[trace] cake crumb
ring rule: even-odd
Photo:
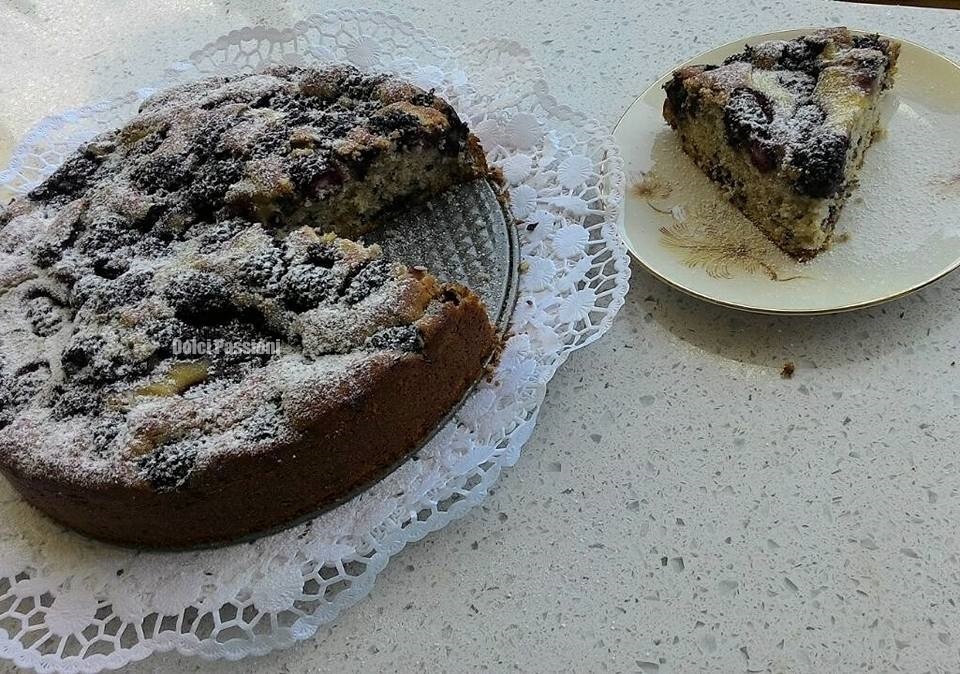
[[[795,370],[795,365],[792,361],[788,361],[784,363],[780,374],[783,379],[790,379],[793,377]]]
[[[638,177],[633,179],[630,186],[630,191],[633,196],[641,199],[658,198],[666,198],[671,194],[672,190],[670,184],[665,182],[651,170],[647,172],[641,172]]]

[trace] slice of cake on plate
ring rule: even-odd
[[[829,245],[842,206],[855,185],[857,171],[879,125],[881,94],[892,86],[900,43],[874,35],[855,35],[845,28],[822,29],[789,41],[775,40],[748,46],[719,65],[693,65],[679,69],[665,85],[664,119],[678,132],[684,150],[711,179],[721,185],[733,203],[775,244],[800,261],[812,258]]]

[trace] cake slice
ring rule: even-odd
[[[829,245],[844,202],[855,185],[857,172],[878,126],[880,95],[892,86],[900,44],[876,35],[857,35],[842,27],[819,30],[790,41],[769,41],[750,46],[725,60],[722,65],[694,65],[678,69],[665,87],[664,119],[678,132],[683,149],[711,179],[721,185],[729,198],[766,236],[788,254],[802,261],[813,257]]]

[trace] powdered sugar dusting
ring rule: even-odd
[[[428,118],[433,132],[453,157],[464,150],[457,140],[466,128],[446,121],[453,111],[440,100],[409,85],[337,65],[325,71],[276,69],[267,74],[205,80],[155,95],[143,105],[141,114],[118,131],[102,134],[76,152],[48,180],[0,214],[0,457],[33,474],[59,473],[78,480],[126,482],[145,480],[159,490],[178,488],[195,468],[218,455],[291,441],[325,409],[370,385],[383,354],[416,351],[423,347],[416,324],[437,298],[433,279],[382,259],[382,250],[279,221],[276,214],[290,212],[308,189],[314,201],[344,180],[332,171],[337,136],[349,135],[357,152],[361,135],[377,146]],[[394,102],[417,114],[379,112]],[[347,114],[336,101],[353,101]]]
[[[739,87],[749,86],[753,65],[743,62],[736,62],[731,64],[703,72],[701,76],[704,86],[721,91],[728,94]]]

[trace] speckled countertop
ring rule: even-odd
[[[250,672],[476,670],[693,672],[698,671],[956,671],[960,664],[960,544],[954,523],[960,521],[960,464],[954,456],[960,431],[960,277],[956,274],[907,299],[854,314],[816,318],[773,318],[736,313],[689,299],[636,270],[628,302],[611,332],[600,343],[575,355],[553,381],[535,433],[518,465],[506,474],[484,507],[395,557],[370,596],[313,639],[267,658],[215,665],[172,655],[155,656],[129,670]],[[846,24],[907,37],[960,60],[960,12],[788,0],[673,1],[497,0],[474,2],[390,0],[378,3],[450,43],[482,35],[514,38],[534,52],[557,98],[612,125],[637,94],[663,71],[701,50],[743,35],[813,24]],[[127,90],[156,77],[164,66],[230,29],[257,22],[285,26],[312,12],[361,4],[350,0],[263,3],[258,0],[73,2],[0,0],[0,160],[5,161],[13,144],[41,115]],[[792,380],[779,376],[784,361],[797,363]]]

